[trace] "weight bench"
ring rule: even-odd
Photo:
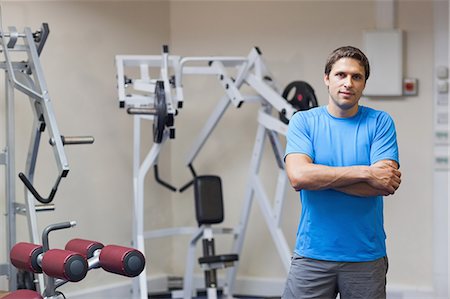
[[[213,227],[213,224],[218,224],[222,222],[224,217],[221,179],[217,176],[208,175],[198,176],[196,175],[192,182],[194,189],[196,219],[199,227],[190,240],[187,255],[183,286],[183,290],[172,290],[172,298],[192,299],[194,295],[193,289],[194,281],[193,277],[196,257],[197,242],[202,238],[203,246],[203,256],[197,259],[204,272],[205,287],[208,299],[217,299],[217,269],[222,269],[235,266],[239,258],[238,254],[232,254],[216,255],[213,234],[235,234],[234,228]],[[232,298],[228,290],[228,284],[223,284],[222,298]]]
[[[221,177],[209,175],[195,177],[194,182],[195,208],[196,217],[199,227],[203,228],[202,240],[203,248],[203,256],[198,259],[199,264],[204,271],[205,286],[207,291],[207,299],[213,299],[217,298],[217,269],[221,269],[234,266],[235,263],[239,258],[237,254],[230,254],[216,255],[214,242],[212,225],[221,223],[224,219],[224,215],[222,191]]]

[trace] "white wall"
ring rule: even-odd
[[[321,106],[327,102],[327,95],[322,80],[325,57],[336,47],[347,44],[362,47],[362,31],[375,28],[374,1],[118,1],[2,2],[3,25],[36,28],[44,21],[50,24],[51,34],[42,54],[42,62],[60,129],[66,135],[94,135],[97,141],[91,146],[74,146],[67,149],[71,172],[63,181],[56,197],[57,211],[41,216],[40,225],[73,219],[80,223],[77,227],[51,237],[51,246],[61,246],[72,237],[77,236],[126,245],[131,238],[132,162],[132,119],[117,106],[114,58],[115,54],[159,54],[161,45],[169,42],[171,53],[184,56],[199,55],[231,55],[246,56],[253,46],[259,46],[276,80],[283,86],[293,80],[306,80],[314,87]],[[385,217],[390,259],[389,284],[428,288],[432,286],[432,116],[432,35],[432,1],[399,1],[397,25],[406,32],[405,49],[405,76],[419,78],[419,95],[415,97],[364,100],[363,104],[385,110],[393,116],[397,126],[403,181],[401,188],[394,196],[386,198]],[[223,178],[227,226],[235,225],[239,219],[247,177],[247,170],[255,135],[255,106],[245,105],[238,110],[231,107],[194,164],[199,174],[219,174]],[[170,150],[164,152],[160,163],[161,175],[179,187],[190,179],[190,173],[184,166],[184,158],[193,140],[222,93],[215,78],[192,77],[185,80],[185,106],[176,118],[177,136]],[[238,276],[282,279],[286,276],[258,209],[254,205]],[[173,194],[154,183],[150,173],[146,193],[146,229],[152,229],[170,226],[195,225],[192,190],[182,194]],[[187,238],[180,237],[147,242],[148,275],[164,273],[182,275]],[[26,102],[18,100],[18,170],[23,169],[24,154],[27,148],[30,112]],[[290,190],[284,213],[283,228],[293,247],[300,208],[297,195]],[[45,191],[53,182],[52,157],[43,153],[39,164],[37,182]],[[78,289],[118,280],[118,277],[94,271],[81,283],[67,289]],[[268,148],[267,157],[263,162],[264,180],[273,190],[275,163]],[[219,240],[218,252],[226,253],[230,245],[229,239]],[[26,239],[26,230],[22,227],[20,237]],[[18,180],[20,197],[23,192]]]

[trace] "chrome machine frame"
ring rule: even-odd
[[[232,233],[234,237],[232,253],[241,254],[253,199],[255,195],[285,269],[289,269],[291,252],[280,226],[281,215],[287,180],[282,159],[283,151],[278,134],[286,135],[287,125],[271,114],[274,109],[289,119],[296,111],[281,95],[262,57],[261,51],[257,48],[253,48],[247,57],[225,57],[221,56],[185,57],[169,55],[165,45],[162,55],[149,56],[135,55],[117,55],[116,61],[120,107],[134,107],[145,109],[155,104],[154,86],[157,81],[163,81],[168,113],[176,114],[175,106],[181,109],[183,102],[183,88],[182,79],[184,75],[215,75],[226,93],[220,100],[193,144],[185,162],[195,176],[192,163],[227,109],[232,104],[238,108],[245,102],[259,103],[258,128],[250,166],[250,172],[240,222],[234,229],[226,228],[213,229],[217,233]],[[203,228],[190,227],[170,228],[146,232],[143,227],[144,221],[144,179],[151,166],[155,165],[162,147],[167,140],[173,127],[164,127],[164,137],[160,143],[154,143],[142,163],[140,165],[140,136],[141,120],[154,120],[154,115],[134,115],[134,162],[133,166],[134,208],[133,239],[138,250],[145,252],[144,243],[145,239],[182,234],[192,235],[189,245],[182,291],[172,293],[172,298],[192,298],[193,271],[195,264],[195,247]],[[274,205],[272,206],[259,177],[259,171],[266,136],[269,137],[279,169]],[[143,299],[148,297],[145,269],[133,285],[133,294]],[[228,298],[232,297],[237,271],[237,265],[228,271],[224,293]],[[140,79],[127,80],[126,68],[139,67]],[[255,91],[258,95],[243,95],[240,90],[245,83]],[[160,68],[159,78],[154,79],[150,78],[149,68]],[[229,71],[230,67],[237,72],[236,80],[232,78]],[[186,188],[188,184],[180,189]]]
[[[67,176],[69,168],[64,148],[65,144],[93,143],[93,138],[88,136],[82,137],[65,137],[60,134],[44,76],[43,70],[39,58],[49,33],[48,24],[43,23],[41,28],[34,33],[27,26],[23,32],[18,32],[16,28],[12,26],[8,27],[9,32],[5,32],[0,23],[0,50],[4,60],[0,62],[0,68],[5,71],[6,130],[6,146],[0,156],[0,161],[5,167],[6,187],[6,229],[7,233],[6,252],[9,252],[16,242],[16,214],[26,215],[31,241],[37,244],[41,241],[38,231],[36,212],[54,210],[53,200],[62,178]],[[29,97],[34,118],[25,169],[24,173],[20,172],[19,177],[25,185],[25,205],[16,201],[16,191],[15,142],[15,122],[14,95],[16,90]],[[49,140],[56,162],[58,173],[56,180],[47,198],[42,197],[33,184],[41,135],[47,129]],[[1,265],[0,274],[9,277],[9,289],[13,290],[17,288],[16,270],[9,262]],[[44,285],[43,276],[39,275],[39,288],[42,289]],[[39,200],[40,204],[36,204],[35,200]]]

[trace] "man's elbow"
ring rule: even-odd
[[[297,174],[289,176],[290,183],[293,189],[297,191],[299,191],[303,189],[308,189],[309,187],[308,181],[306,177],[301,173],[297,173]]]

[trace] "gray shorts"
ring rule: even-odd
[[[388,269],[388,258],[384,257],[374,261],[366,262],[336,262],[324,261],[306,258],[294,254],[283,294],[281,299],[328,299],[335,298],[339,292],[341,299],[386,299],[386,276]]]

